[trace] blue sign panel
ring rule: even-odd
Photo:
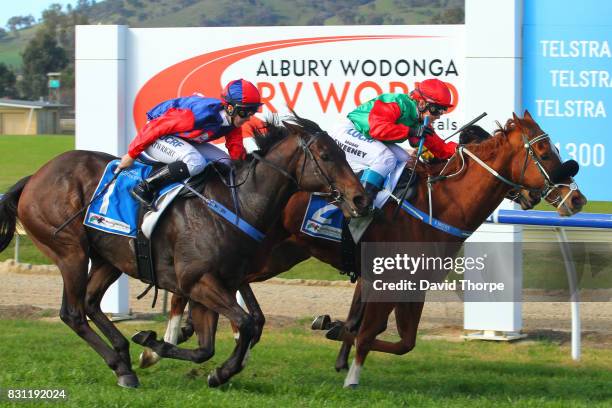
[[[567,0],[525,0],[523,40],[523,106],[528,109],[544,130],[549,133],[561,152],[563,159],[574,159],[581,165],[580,172],[576,179],[582,192],[591,200],[612,201],[612,190],[609,186],[612,174],[612,52],[610,48],[612,44],[612,1],[583,0],[579,3]]]

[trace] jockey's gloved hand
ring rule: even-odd
[[[419,143],[420,139],[419,136],[419,131],[420,127],[414,126],[416,127],[410,127],[408,133],[408,138],[409,144],[413,147],[417,147]],[[427,137],[433,134],[435,134],[435,132],[431,126],[426,126],[425,128],[424,126],[422,133],[422,137]]]

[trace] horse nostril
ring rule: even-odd
[[[571,201],[573,207],[581,208],[584,205],[586,200],[579,196],[575,196],[577,197],[573,197]]]
[[[362,210],[370,206],[370,198],[366,195],[357,195],[353,198],[353,202],[356,207],[360,210]]]

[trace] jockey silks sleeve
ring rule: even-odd
[[[355,129],[367,137],[382,141],[386,141],[401,142],[407,139],[409,127],[418,125],[418,115],[416,104],[408,95],[402,94],[383,94],[359,106],[347,115],[356,128]]]
[[[244,160],[246,157],[246,151],[244,147],[243,140],[242,128],[235,128],[225,136],[225,145],[228,151],[229,156],[233,160]]]
[[[218,99],[195,96],[178,98],[162,102],[147,113],[149,121],[141,130],[129,146],[128,153],[132,158],[136,158],[140,153],[161,136],[172,135],[198,143],[205,143],[225,136],[227,149],[232,159],[243,159],[247,156],[243,145],[242,130],[233,126],[223,118],[223,103]]]
[[[367,137],[384,142],[390,142],[399,143],[407,140],[410,127],[419,126],[417,104],[407,94],[383,94],[359,106],[347,115],[358,131]],[[456,148],[456,142],[445,143],[438,135],[434,134],[425,138],[424,144],[437,158],[446,159],[452,155]]]
[[[195,122],[193,112],[181,109],[171,109],[162,115],[148,122],[141,130],[130,144],[128,150],[128,154],[134,159],[151,144],[160,137],[166,135],[193,130],[194,122]]]

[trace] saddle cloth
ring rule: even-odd
[[[136,161],[131,168],[122,171],[116,178],[98,198],[91,203],[87,210],[84,221],[84,225],[106,232],[133,238],[137,238],[138,224],[138,213],[140,204],[129,193],[134,186],[151,173],[153,166]],[[159,218],[181,189],[183,183],[174,183],[162,189],[156,202],[158,211],[147,213],[144,217],[142,228],[144,234],[149,238]],[[92,197],[96,196],[112,179],[119,160],[113,160],[107,166]]]
[[[301,227],[301,232],[314,237],[321,238],[337,242],[342,242],[342,229],[343,215],[341,209],[334,205],[329,203],[317,193],[312,193],[309,202]],[[385,180],[384,187],[377,195],[374,201],[374,206],[379,209],[383,207],[391,196],[398,183],[403,172],[406,167],[406,161],[398,161],[394,169]]]

